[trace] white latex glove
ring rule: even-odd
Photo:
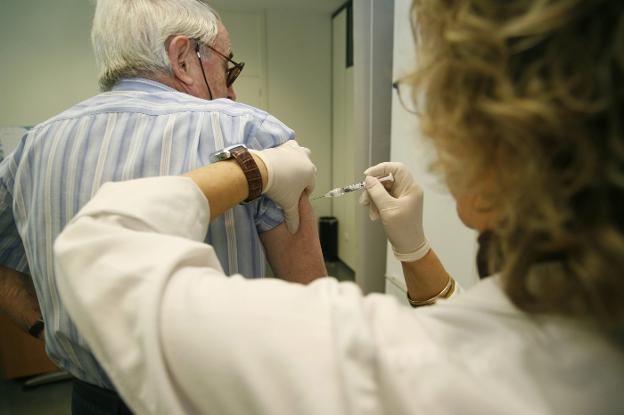
[[[268,174],[268,181],[263,193],[281,207],[284,212],[286,226],[291,233],[295,233],[299,226],[299,200],[304,190],[312,192],[314,188],[317,169],[310,159],[311,152],[308,148],[302,147],[295,141],[291,140],[277,147],[260,151],[250,150],[264,161]]]
[[[423,225],[423,193],[422,188],[418,186],[406,167],[403,163],[385,162],[369,168],[363,173],[367,176],[365,180],[365,191],[360,198],[360,204],[369,207],[369,215],[372,221],[381,218],[388,238],[391,243],[395,256],[401,262],[413,262],[425,256],[431,247],[424,234]],[[388,192],[376,177],[386,176],[391,173],[395,178]]]

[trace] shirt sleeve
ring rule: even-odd
[[[251,141],[248,145],[252,148],[259,150],[275,147],[295,138],[295,132],[279,120],[270,114],[266,114],[266,116],[253,131]],[[271,200],[263,196],[258,204],[255,217],[255,223],[258,233],[263,233],[268,231],[283,223],[284,218],[282,209]]]
[[[266,114],[266,117],[262,119],[252,132],[252,139],[249,145],[253,148],[258,150],[275,147],[286,142],[287,141],[295,139],[295,132],[285,124],[270,114]]]
[[[186,262],[190,268],[209,269],[216,273],[222,272],[217,256],[211,247],[201,242],[206,234],[210,212],[206,199],[190,179],[181,177],[161,177],[105,184],[66,227],[55,242],[55,273],[62,300],[81,333],[122,396],[135,413],[175,414],[194,413],[187,409],[169,375],[160,340],[160,316],[161,300],[169,281],[169,273],[183,265],[177,261],[199,261],[194,264]],[[94,324],[97,319],[103,322],[98,316],[106,316],[105,324]],[[160,203],[167,194],[172,198],[166,203]],[[155,269],[143,268],[148,263],[155,264]],[[155,271],[162,266],[161,272]]]
[[[350,402],[343,383],[344,371],[356,371],[357,388],[375,390],[375,369],[371,362],[375,353],[363,296],[356,285],[325,278],[307,286],[272,279],[251,281],[238,276],[226,278],[212,247],[202,243],[210,215],[206,200],[190,179],[165,177],[105,185],[59,236],[55,244],[56,276],[61,297],[76,324],[124,399],[136,413],[201,413],[238,414],[243,413],[276,414],[349,413],[348,407],[363,405],[350,413],[365,413],[364,407],[378,413],[376,395],[356,403]],[[105,324],[95,323],[105,316]],[[182,218],[177,212],[186,211]]]
[[[258,233],[266,232],[276,227],[284,222],[283,210],[270,199],[262,195],[258,203],[255,218],[255,225]]]
[[[9,190],[12,184],[10,169],[11,158],[9,157],[0,164],[0,265],[25,273],[29,273],[25,251],[24,247],[15,222],[13,214],[13,196]]]

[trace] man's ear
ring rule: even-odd
[[[193,69],[198,59],[194,49],[194,43],[188,37],[178,35],[170,39],[167,51],[173,72],[174,77],[186,85],[191,85],[194,81],[192,74]]]

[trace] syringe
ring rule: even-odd
[[[331,190],[321,196],[316,197],[310,200],[315,200],[323,198],[333,198],[340,197],[348,193],[363,189],[365,186],[365,180],[357,183],[352,184],[342,187],[338,187]],[[393,182],[394,180],[392,173],[391,173],[384,177],[378,178],[379,182]]]

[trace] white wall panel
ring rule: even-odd
[[[333,79],[332,102],[333,115],[332,122],[332,188],[346,185],[362,179],[354,174],[354,161],[353,152],[355,147],[353,127],[353,67],[346,68],[347,40],[347,13],[346,8],[334,17],[332,23],[333,52],[332,63],[332,75]],[[357,234],[354,221],[357,204],[357,195],[351,194],[332,200],[333,214],[338,220],[338,257],[353,270],[356,266],[357,242]]]
[[[354,163],[354,174],[361,175],[367,167],[389,159],[390,150],[391,86],[392,81],[391,66],[392,56],[394,4],[393,0],[354,0],[354,132],[355,144],[352,150]],[[355,269],[357,284],[366,292],[383,292],[385,284],[384,277],[386,265],[386,257],[385,253],[386,237],[380,222],[371,222],[366,209],[360,208],[355,211],[355,225],[358,244],[357,261]]]

